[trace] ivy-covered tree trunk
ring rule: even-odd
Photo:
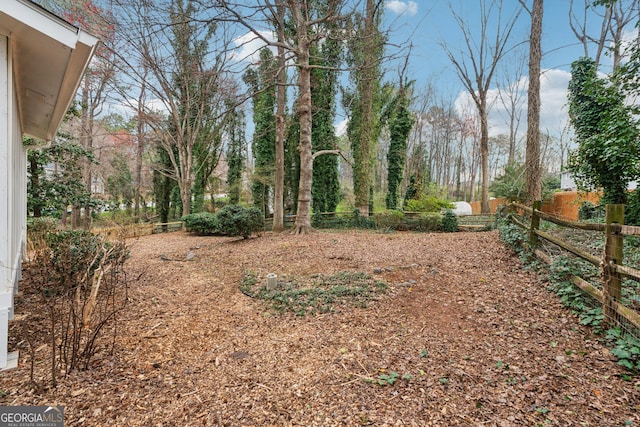
[[[255,161],[255,166],[252,184],[252,191],[253,205],[262,211],[264,216],[268,215],[274,180],[275,164],[275,129],[276,120],[274,108],[276,103],[275,94],[275,82],[276,64],[270,49],[264,47],[260,52],[260,63],[258,67],[247,70],[244,76],[245,81],[252,89],[254,132],[252,150]]]
[[[329,37],[322,45],[314,48],[314,57],[323,58],[318,62],[319,67],[313,68],[311,74],[313,121],[312,137],[314,153],[321,150],[335,150],[337,146],[337,140],[334,127],[337,69],[339,62],[340,45],[334,37]],[[340,199],[340,186],[338,174],[338,160],[336,155],[323,155],[315,158],[313,168],[312,205],[314,213],[329,212],[335,211]]]
[[[171,195],[176,184],[175,180],[172,179],[161,171],[164,169],[171,168],[171,163],[165,150],[161,147],[157,147],[158,165],[153,172],[153,187],[155,199],[156,212],[160,217],[160,222],[165,223],[169,222]]]
[[[287,134],[285,150],[285,199],[287,207],[293,214],[297,214],[298,195],[300,172],[300,156],[297,148],[299,144],[300,125],[297,112],[290,121],[290,124],[287,130]]]
[[[351,100],[353,104],[348,131],[349,138],[351,142],[354,161],[353,173],[355,204],[362,215],[369,215],[373,181],[373,158],[380,128],[379,123],[379,115],[380,66],[382,55],[382,38],[379,32],[378,26],[380,18],[378,3],[374,0],[367,0],[365,14],[362,18],[363,25],[357,21],[355,32],[359,34],[359,38],[350,48],[350,65],[353,69],[352,74],[355,82],[356,92]]]
[[[482,183],[481,188],[481,213],[486,214],[490,213],[490,208],[488,191],[489,181],[489,137],[488,116],[486,96],[479,101],[478,108],[480,119],[480,128],[481,132],[480,139],[481,176]]]
[[[398,209],[399,188],[404,176],[404,168],[405,164],[408,138],[414,123],[414,119],[408,108],[408,100],[405,88],[401,88],[397,96],[396,104],[396,111],[392,114],[389,125],[390,137],[390,143],[387,157],[388,161],[388,192],[386,198],[386,209]]]
[[[41,176],[44,174],[43,165],[41,161],[42,156],[40,150],[29,150],[27,155],[28,159],[28,169],[29,179],[27,184],[28,188],[28,211],[32,212],[34,217],[41,217],[44,204],[44,194],[41,182]]]

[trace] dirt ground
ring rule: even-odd
[[[14,321],[9,329],[13,345],[22,350],[19,368],[0,373],[0,405],[65,405],[66,426],[550,426],[640,426],[640,379],[626,379],[606,347],[548,292],[536,274],[521,269],[519,261],[500,243],[496,232],[437,234],[318,231],[306,236],[267,234],[247,240],[218,237],[199,237],[181,233],[147,236],[131,242],[130,277],[142,276],[131,284],[129,309],[120,317],[120,333],[115,356],[99,355],[92,370],[72,372],[54,388],[35,389],[29,385],[29,356],[22,338],[13,336],[20,326]],[[375,275],[391,285],[391,291],[365,308],[338,307],[336,312],[303,316],[276,314],[265,309],[263,303],[238,291],[242,275],[250,271],[263,278],[268,273],[300,277],[346,271],[372,272],[384,269]],[[16,315],[27,323],[34,308],[19,302]],[[395,371],[401,376],[393,385],[378,385],[374,381]],[[46,376],[46,360],[36,364],[36,375]]]

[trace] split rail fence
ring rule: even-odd
[[[148,235],[182,230],[183,226],[183,221],[175,221],[177,222],[161,223],[143,223],[92,229],[92,232],[109,238],[133,238]]]
[[[508,206],[508,217],[512,222],[528,232],[528,248],[540,259],[549,264],[553,262],[552,258],[540,249],[541,243],[548,242],[599,268],[601,272],[600,281],[601,289],[575,275],[570,277],[571,282],[602,306],[605,321],[612,326],[617,325],[636,336],[640,335],[640,313],[622,302],[622,286],[626,278],[640,283],[640,269],[623,264],[624,238],[630,236],[640,236],[640,227],[624,225],[624,205],[606,205],[605,223],[591,223],[567,221],[541,211],[541,201],[535,201],[532,208],[515,202]],[[540,230],[541,221],[547,221],[562,227],[573,229],[604,233],[604,249],[601,256],[596,256],[572,243],[562,239],[555,234]]]

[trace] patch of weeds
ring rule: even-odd
[[[497,224],[500,238],[505,244],[505,245],[512,249],[515,253],[520,254],[525,251],[525,247],[524,243],[526,240],[526,234],[520,227],[514,224],[507,218],[502,218],[497,221]]]
[[[582,325],[594,327],[595,329],[599,329],[602,324],[604,317],[603,311],[601,307],[597,307],[589,309],[583,311],[579,314],[580,322]]]
[[[636,374],[640,371],[640,340],[630,334],[626,334],[619,328],[612,328],[607,333],[607,338],[616,346],[610,351],[617,359],[617,363]]]
[[[383,373],[378,376],[376,380],[377,384],[381,386],[392,385],[396,382],[400,375],[396,372],[392,371],[388,373],[390,374]]]
[[[509,370],[510,368],[508,364],[502,361],[497,361],[495,365],[497,369]]]
[[[409,382],[412,378],[411,374],[406,373],[401,376],[398,372],[394,371],[390,371],[388,374],[383,372],[375,378],[369,378],[371,377],[364,378],[364,381],[368,383],[374,383],[380,386],[389,386],[393,385],[400,379]]]
[[[380,294],[384,294],[390,287],[384,282],[379,280],[364,272],[341,272],[331,275],[314,275],[304,281],[291,279],[280,280],[275,289],[267,289],[266,284],[260,285],[265,280],[260,281],[255,273],[249,272],[243,276],[240,285],[240,289],[244,294],[265,301],[274,310],[280,313],[291,312],[301,316],[308,314],[332,312],[338,305],[349,305],[362,308],[366,308],[369,302],[376,300]]]
[[[594,307],[593,301],[581,290],[574,285],[570,280],[571,275],[583,277],[588,276],[591,272],[585,269],[577,260],[571,259],[557,259],[550,267],[550,290],[556,294],[561,302],[579,316],[581,324],[593,327],[596,332],[602,332],[600,329],[604,319],[604,315],[601,307]]]
[[[428,356],[428,353],[426,349],[423,349],[420,353],[420,358],[424,358]]]

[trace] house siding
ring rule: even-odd
[[[13,297],[21,277],[21,260],[25,248],[26,228],[26,152],[22,144],[17,101],[15,94],[9,41],[7,37],[0,35],[0,123],[7,123],[7,127],[0,132],[0,369],[6,368],[8,363],[8,322],[13,316]]]

